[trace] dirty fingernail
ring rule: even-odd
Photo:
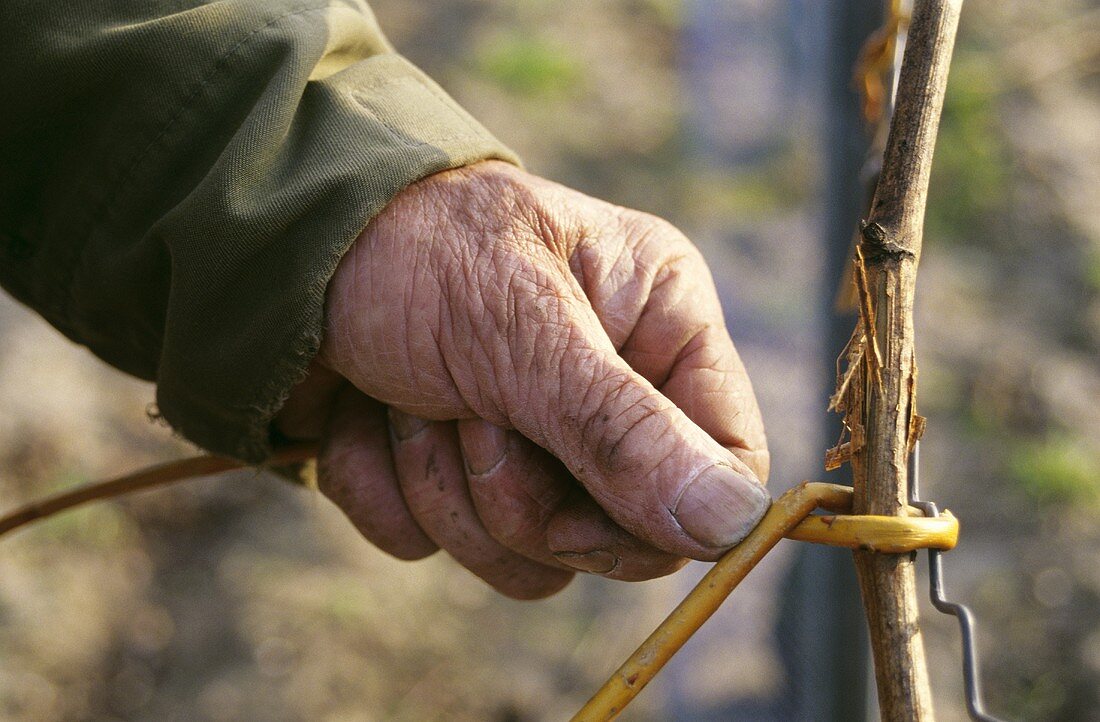
[[[469,472],[475,475],[485,474],[494,469],[504,458],[507,448],[507,432],[499,427],[482,420],[460,422],[460,444]]]
[[[588,553],[568,552],[555,552],[554,556],[562,563],[578,570],[595,574],[605,574],[614,570],[619,565],[619,558],[613,553],[602,550],[597,550]]]
[[[406,440],[416,435],[425,429],[428,425],[429,421],[400,411],[391,407],[389,410],[389,417],[390,425],[396,437],[400,440]]]
[[[722,548],[734,545],[742,540],[757,524],[771,504],[771,498],[760,484],[738,473],[728,466],[718,463],[704,470],[684,488],[671,512],[684,530],[703,546]]]

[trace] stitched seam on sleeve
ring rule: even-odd
[[[413,140],[395,124],[387,121],[371,108],[368,101],[361,91],[350,92],[351,97],[379,123],[394,139],[407,147],[423,147],[467,138],[484,139],[487,133],[475,125],[471,118],[454,107],[453,101],[438,90],[416,76],[397,77],[372,86],[369,90],[377,90],[385,87],[413,83],[428,91],[434,99],[438,100],[441,107],[447,109],[451,116],[463,124],[466,132],[455,132],[445,136],[424,141]]]
[[[92,214],[88,224],[88,232],[75,249],[61,284],[65,294],[61,315],[71,325],[73,298],[72,292],[73,281],[83,264],[83,260],[92,235],[99,224],[117,204],[124,191],[133,181],[135,172],[178,122],[216,77],[228,67],[227,61],[258,34],[289,17],[329,9],[327,4],[301,7],[286,12],[253,29],[215,60],[208,71],[199,81],[197,85],[179,105],[176,111],[156,135],[142,150],[123,173],[115,188]]]
[[[430,92],[443,105],[457,118],[467,127],[471,134],[482,137],[487,133],[473,121],[472,117],[458,109],[450,98],[433,83],[426,83],[418,79],[418,82]]]

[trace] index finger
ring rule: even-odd
[[[738,456],[764,482],[768,476],[769,458],[764,428],[750,379],[729,335],[708,264],[692,243],[671,225],[645,214],[628,212],[613,234],[592,237],[586,246],[576,249],[582,257],[581,266],[613,265],[603,259],[629,256],[633,274],[591,272],[581,278],[585,293],[623,359],[709,435]]]

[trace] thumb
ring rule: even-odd
[[[584,333],[571,323],[556,327],[564,338],[548,340],[554,353],[538,354],[544,361],[531,364],[521,407],[508,414],[514,427],[554,453],[616,523],[649,543],[673,554],[711,560],[749,534],[769,507],[772,500],[751,470],[730,451],[716,442],[619,356],[602,330]]]

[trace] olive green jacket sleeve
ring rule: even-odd
[[[366,4],[354,0],[76,1],[5,0],[0,8],[0,284],[71,338],[122,370],[156,382],[159,411],[184,436],[213,451],[257,462],[270,453],[269,423],[317,350],[321,331],[324,291],[338,261],[367,222],[402,188],[428,174],[487,158],[515,158],[438,87],[388,45]]]

